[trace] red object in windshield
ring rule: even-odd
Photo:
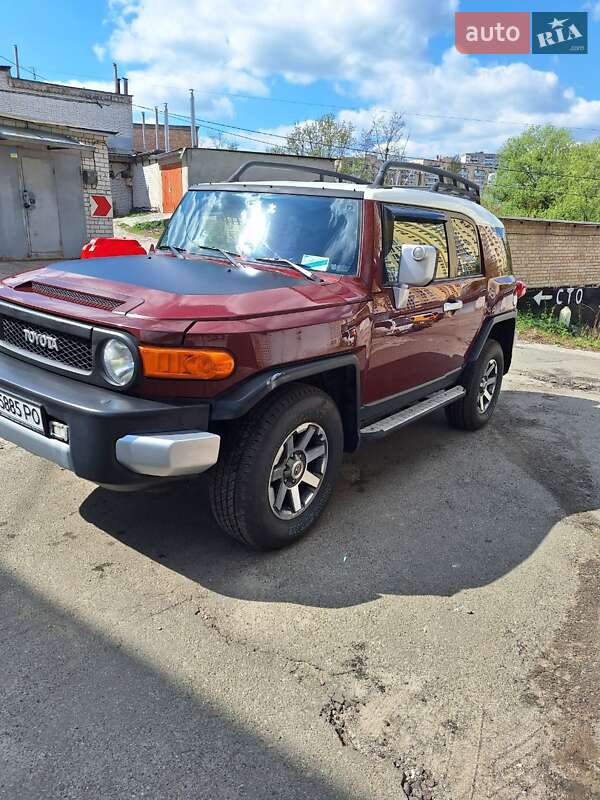
[[[97,238],[90,240],[81,250],[81,259],[121,256],[142,255],[147,255],[146,251],[138,241],[134,239],[122,238]]]

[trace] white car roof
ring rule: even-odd
[[[344,196],[354,194],[374,201],[404,204],[461,213],[471,218],[475,223],[489,225],[493,227],[503,227],[503,223],[487,209],[472,201],[455,195],[403,187],[377,187],[346,182],[296,181],[249,181],[247,182],[210,183],[191,186],[190,189],[198,190],[205,189],[217,189],[256,191],[271,187],[281,190],[287,188],[293,193],[301,193],[303,189],[309,189],[312,193],[320,189],[334,194],[338,192]]]

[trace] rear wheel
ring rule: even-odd
[[[461,399],[446,407],[446,415],[450,424],[460,429],[469,430],[476,430],[485,426],[489,421],[494,411],[500,392],[504,368],[504,355],[500,344],[494,340],[488,340],[476,362],[469,369],[465,384],[466,393]]]
[[[252,547],[265,550],[286,546],[306,533],[322,512],[333,490],[343,455],[343,428],[338,410],[332,399],[325,393],[311,386],[296,384],[280,390],[227,431],[218,463],[211,472],[211,505],[216,521],[224,532]]]

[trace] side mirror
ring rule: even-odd
[[[397,283],[393,288],[396,307],[400,309],[406,306],[408,299],[408,291],[411,286],[422,287],[429,285],[435,278],[437,262],[437,250],[433,245],[411,244],[404,244],[401,248],[401,253],[398,272]]]

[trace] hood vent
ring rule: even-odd
[[[27,291],[53,298],[73,303],[92,307],[109,311],[112,311],[124,303],[124,301],[55,286],[34,281],[31,281],[16,287],[20,291]]]

